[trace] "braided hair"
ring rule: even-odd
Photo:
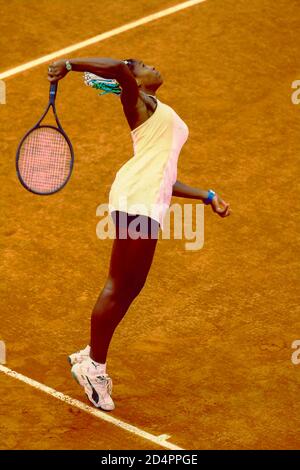
[[[101,96],[110,93],[120,96],[122,90],[117,80],[113,79],[108,79],[94,74],[89,72],[84,72],[84,81],[86,85],[96,89],[103,91],[99,95]],[[134,64],[134,59],[128,59],[123,61],[132,71]]]

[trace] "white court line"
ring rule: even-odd
[[[85,412],[93,416],[116,426],[139,437],[149,441],[167,449],[174,450],[185,450],[171,443],[166,440],[169,436],[165,434],[158,436],[153,435],[123,421],[115,418],[106,412],[100,411],[100,410],[87,405],[82,402],[60,392],[25,376],[2,365],[0,365],[0,372],[2,372],[6,375],[12,377],[33,387],[69,405],[76,407]]]
[[[7,78],[30,69],[34,67],[51,61],[57,58],[86,47],[135,28],[153,21],[164,17],[206,1],[208,0],[189,0],[147,16],[135,21],[126,24],[122,26],[96,36],[86,40],[65,48],[44,56],[40,58],[0,73],[0,80],[3,80]]]

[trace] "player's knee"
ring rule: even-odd
[[[122,303],[133,300],[141,291],[145,284],[146,278],[140,277],[132,279],[125,279],[121,281],[117,282],[114,279],[110,278],[107,281],[104,290],[105,295],[109,296],[113,301],[117,302]]]

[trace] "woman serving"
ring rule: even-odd
[[[93,310],[91,320],[91,343],[84,349],[69,356],[73,376],[83,388],[89,399],[95,406],[107,411],[115,409],[112,397],[112,381],[106,371],[107,353],[111,339],[116,328],[123,318],[132,302],[142,290],[151,266],[158,238],[159,228],[163,226],[163,220],[172,196],[197,199],[211,206],[214,212],[223,217],[230,215],[231,209],[214,191],[194,188],[177,181],[177,163],[181,149],[188,137],[188,127],[173,109],[156,97],[157,90],[163,83],[162,75],[155,68],[135,59],[129,59],[124,61],[107,58],[82,58],[57,61],[50,65],[48,73],[49,82],[55,82],[63,78],[71,71],[88,72],[104,79],[108,85],[101,88],[109,90],[110,79],[115,85],[111,89],[120,96],[124,113],[130,127],[134,150],[134,156],[125,163],[117,173],[109,194],[109,211],[116,227],[116,237],[113,244],[109,270],[107,279]]]

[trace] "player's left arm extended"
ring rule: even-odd
[[[192,187],[181,182],[177,180],[173,186],[173,190],[172,195],[178,197],[194,199],[202,200],[204,202],[208,199],[209,191],[198,188]],[[216,194],[211,201],[210,204],[214,212],[218,213],[221,217],[225,217],[231,214],[231,210],[230,205],[223,200],[218,194]]]
[[[173,191],[172,195],[178,197],[188,198],[201,200],[203,201],[207,199],[208,195],[208,191],[193,187],[192,187],[181,182],[177,180],[173,186]]]

